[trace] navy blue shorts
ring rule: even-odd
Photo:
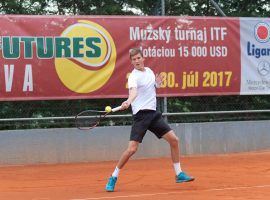
[[[149,130],[156,135],[156,137],[160,139],[163,135],[172,130],[169,126],[164,120],[161,113],[159,111],[151,110],[140,110],[139,112],[134,115],[133,116],[133,123],[130,136],[130,141],[136,141],[140,143],[141,143],[145,135],[147,130]]]

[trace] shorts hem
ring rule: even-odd
[[[159,135],[158,139],[159,138],[160,139],[166,134],[171,131],[173,130],[171,129],[169,130],[167,130],[160,134]]]

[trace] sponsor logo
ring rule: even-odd
[[[115,67],[116,57],[116,48],[113,40],[108,31],[98,24],[88,20],[78,20],[76,23],[71,25],[64,30],[60,36],[52,37],[54,36],[0,36],[0,48],[4,59],[12,60],[21,59],[33,59],[35,55],[39,59],[54,59],[54,62],[57,74],[62,83],[70,90],[77,93],[89,93],[97,90],[107,83],[113,72]]]
[[[72,25],[65,29],[61,35],[61,38],[69,38],[72,42],[68,46],[72,47],[67,51],[61,51],[64,52],[68,52],[68,55],[73,55],[63,57],[55,58],[55,65],[57,73],[60,79],[65,86],[71,90],[77,93],[89,93],[97,90],[103,86],[109,79],[114,71],[116,59],[116,48],[113,40],[109,33],[100,25],[90,21],[86,20],[79,20],[78,22]],[[67,44],[64,42],[60,44]]]
[[[263,44],[267,43],[270,39],[270,28],[268,24],[264,22],[258,22],[254,27],[254,36],[257,41],[262,44]],[[262,58],[260,57],[270,56],[270,48],[266,47],[259,47],[259,45],[257,45],[251,42],[252,41],[247,41],[247,54],[248,56],[252,56],[256,58]]]
[[[270,29],[268,25],[269,24],[263,23],[265,22],[261,22],[257,24],[254,28],[254,33],[255,37],[258,42],[263,43],[268,42],[270,37]]]
[[[270,66],[269,62],[265,61],[261,61],[260,63],[259,61],[258,67],[257,69],[259,74],[262,76],[267,76],[269,74],[270,70]]]

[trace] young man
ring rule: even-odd
[[[192,181],[195,179],[187,175],[181,169],[179,158],[179,149],[178,138],[168,124],[164,121],[160,112],[156,111],[156,88],[160,87],[163,78],[159,75],[154,75],[153,71],[149,68],[144,66],[144,59],[142,53],[140,49],[135,48],[131,49],[129,53],[131,62],[134,68],[128,79],[129,96],[127,100],[122,103],[122,109],[127,109],[131,104],[132,110],[134,123],[133,123],[129,142],[128,147],[123,153],[118,162],[114,171],[110,177],[108,182],[106,185],[106,191],[113,192],[115,187],[116,182],[120,171],[124,166],[132,155],[137,151],[139,145],[142,141],[145,134],[148,129],[155,134],[159,138],[163,138],[169,143],[171,151],[171,156],[173,163],[176,175],[176,182],[178,183]]]

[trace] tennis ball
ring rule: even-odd
[[[112,110],[113,109],[109,106],[106,106],[105,109],[106,112],[111,112]]]

